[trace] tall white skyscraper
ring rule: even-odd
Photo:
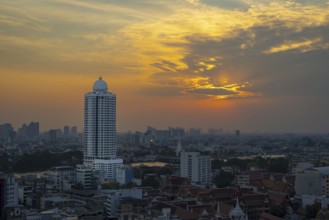
[[[115,171],[118,165],[122,163],[122,159],[117,159],[116,156],[116,95],[108,91],[107,83],[100,77],[93,85],[93,92],[90,92],[85,95],[84,110],[84,165],[100,171],[105,179],[111,179],[115,178]]]

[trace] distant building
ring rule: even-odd
[[[172,138],[181,138],[185,136],[185,130],[184,128],[176,127],[177,128],[170,127],[166,130],[159,130],[153,127],[147,126],[147,131],[146,129],[145,135],[146,139],[150,139],[146,142],[151,142],[154,140],[158,140]]]
[[[177,156],[179,156],[182,150],[182,147],[180,139],[179,139],[176,147],[176,151],[175,151]]]
[[[240,136],[240,130],[236,130],[235,132],[235,136],[238,137]]]
[[[182,151],[180,155],[180,176],[183,177],[187,177],[193,184],[208,185],[210,184],[211,180],[211,158],[210,156],[202,155],[198,152],[186,152]]]
[[[165,139],[170,137],[170,131],[168,130],[156,130],[156,137],[159,139]]]
[[[35,138],[39,137],[39,122],[32,122],[28,125],[27,130],[27,137],[31,138]]]
[[[70,127],[66,125],[65,124],[63,131],[64,137],[69,137],[70,135]]]
[[[201,129],[199,128],[190,128],[188,132],[188,135],[191,136],[200,136],[201,133]]]
[[[10,144],[14,143],[15,138],[16,134],[13,129],[12,125],[8,123],[4,123],[6,124],[1,124],[0,127],[0,142],[3,141],[1,142],[8,143],[12,143]]]
[[[181,138],[185,136],[185,129],[183,128],[178,127],[176,128],[169,127],[169,131],[170,137],[177,138]]]
[[[144,144],[144,133],[136,131],[135,133],[128,132],[127,137],[127,144],[131,145],[135,145],[138,146]]]
[[[57,131],[54,129],[50,129],[48,132],[50,142],[51,141],[56,141],[58,136],[57,135]]]
[[[208,130],[208,134],[211,135],[222,135],[223,133],[223,129],[221,129],[209,128]]]
[[[18,131],[17,136],[22,137],[26,137],[27,135],[27,125],[25,124],[23,124],[22,127],[18,128]]]
[[[77,137],[78,136],[77,127],[76,126],[72,126],[70,132],[70,136],[73,137]]]

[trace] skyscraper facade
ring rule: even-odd
[[[100,171],[103,175],[104,178],[115,178],[115,170],[118,164],[122,163],[122,159],[117,159],[116,156],[116,95],[108,91],[107,83],[100,77],[93,85],[93,92],[90,92],[85,95],[84,108],[84,165]]]

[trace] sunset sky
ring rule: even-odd
[[[16,129],[24,123],[39,121],[42,131],[51,128],[61,128],[65,125],[77,125],[80,132],[83,127],[83,104],[84,94],[92,90],[93,83],[100,75],[108,83],[109,89],[117,95],[117,131],[139,130],[144,131],[148,125],[161,129],[171,127],[201,128],[205,131],[209,128],[221,128],[225,130],[239,129],[243,132],[329,132],[329,1],[319,0],[135,0],[2,0],[0,6],[0,123],[12,123]]]

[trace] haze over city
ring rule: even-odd
[[[0,8],[0,123],[12,123],[16,128],[31,121],[40,121],[41,130],[61,128],[66,124],[77,125],[81,132],[83,125],[83,100],[86,93],[92,91],[92,85],[101,75],[108,84],[109,90],[117,95],[117,131],[144,130],[149,125],[160,128],[166,128],[170,126],[209,128],[238,129],[249,132],[257,131],[274,132],[329,132],[329,76],[328,72],[329,66],[329,2],[313,0],[277,1],[235,0],[182,0],[176,1],[166,0],[76,1],[68,0],[46,1],[23,1],[2,1]]]

